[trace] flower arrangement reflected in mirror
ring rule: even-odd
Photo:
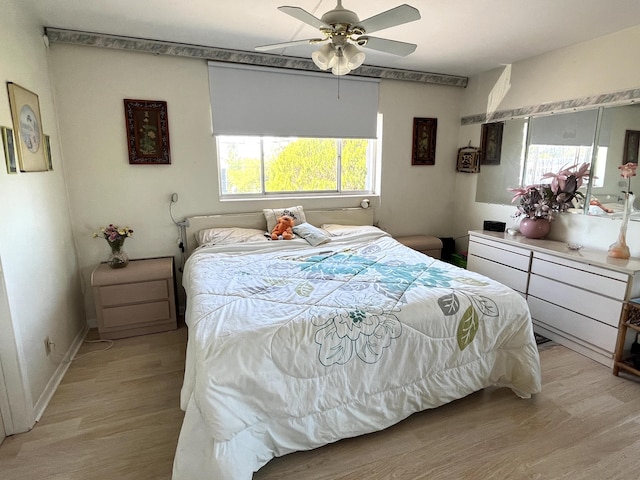
[[[520,226],[523,234],[531,238],[542,238],[549,232],[550,224],[558,214],[566,212],[572,208],[576,208],[576,200],[584,200],[584,194],[580,189],[588,180],[590,173],[590,163],[576,164],[569,166],[564,166],[557,173],[549,172],[543,175],[539,184],[507,189],[514,193],[512,203],[519,199],[515,217],[525,216]]]

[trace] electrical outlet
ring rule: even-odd
[[[45,348],[46,356],[49,356],[51,353],[51,344],[49,336],[47,336],[44,340],[44,344]]]

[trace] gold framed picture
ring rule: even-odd
[[[639,156],[640,138],[640,131],[636,130],[626,130],[625,133],[624,147],[622,161],[623,165],[629,162],[638,163]]]
[[[437,123],[437,118],[422,118],[414,117],[413,122],[412,165],[435,165],[436,147]]]
[[[12,82],[7,82],[12,118],[15,135],[15,144],[17,152],[20,171],[27,172],[44,171],[48,170],[45,148],[45,142],[43,132],[38,95]]]
[[[5,160],[6,160],[7,173],[12,174],[17,173],[16,158],[15,153],[14,138],[12,129],[5,127],[1,127],[1,134],[4,147]]]
[[[51,153],[50,136],[45,134],[44,136],[45,140],[45,150],[47,161],[47,166],[49,171],[53,171],[53,167]]]
[[[157,101],[124,99],[125,118],[126,124],[129,159],[129,164],[154,165],[171,164],[167,105],[167,101]]]
[[[483,165],[499,165],[501,158],[502,138],[503,134],[504,122],[497,122],[493,123],[481,124],[481,145],[480,149],[481,163]]]

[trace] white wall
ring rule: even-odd
[[[637,56],[637,47],[640,43],[640,26],[629,29],[513,64],[510,89],[496,110],[504,110],[631,89],[640,87],[640,62],[634,61]],[[512,217],[516,207],[475,203],[476,175],[458,174],[455,187],[456,207],[456,235],[464,235],[468,229],[481,229],[483,220],[498,220],[506,222],[509,227],[518,224]],[[552,226],[550,238],[579,243],[587,247],[606,250],[617,238],[621,221],[580,215],[562,215]],[[503,70],[494,70],[471,78],[466,92],[462,109],[462,116],[486,112],[489,94]],[[632,256],[640,256],[640,222],[630,222],[627,238]],[[480,125],[461,127],[459,139],[461,143],[471,138],[476,146],[480,140]]]
[[[0,231],[0,252],[6,292],[6,304],[0,318],[0,351],[17,432],[29,428],[53,390],[56,376],[65,366],[60,355],[45,356],[44,340],[47,335],[56,345],[56,351],[64,353],[69,350],[77,336],[83,332],[85,323],[76,256],[59,140],[55,107],[49,77],[47,51],[42,39],[42,26],[34,22],[27,12],[22,11],[19,0],[6,0],[3,4],[0,26],[0,70],[3,82],[14,82],[38,94],[44,131],[51,139],[54,171],[8,174],[4,165],[0,168],[0,203],[2,210],[3,227]],[[4,94],[0,94],[0,125],[11,127],[12,122],[8,96],[3,84]],[[4,164],[4,152],[0,156]]]
[[[90,238],[101,225],[112,223],[127,224],[135,230],[134,238],[127,240],[125,249],[131,258],[179,254],[176,243],[178,231],[171,221],[168,211],[170,193],[177,192],[180,198],[173,210],[175,217],[181,219],[187,215],[259,211],[263,208],[301,204],[306,208],[326,208],[359,205],[361,197],[290,200],[271,200],[219,201],[215,143],[211,130],[207,66],[204,60],[154,55],[54,43],[51,47],[52,76],[55,89],[71,204],[74,231],[85,289],[85,308],[90,319],[96,318],[90,286],[90,274],[94,267],[107,256],[108,248],[104,240]],[[463,89],[383,80],[380,91],[380,110],[384,116],[383,155],[380,206],[375,214],[380,226],[395,234],[430,233],[445,236],[449,234],[455,176],[455,158]],[[123,105],[123,98],[167,100],[172,164],[167,166],[128,165]],[[411,166],[412,121],[414,117],[438,117],[436,166]]]

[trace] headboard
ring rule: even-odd
[[[197,246],[195,235],[198,231],[206,228],[223,227],[232,227],[251,228],[267,230],[266,220],[263,212],[208,215],[188,217],[184,221],[186,251],[188,257]],[[341,209],[309,210],[304,211],[307,222],[317,226],[331,223],[349,225],[374,225],[374,208],[343,208]]]

